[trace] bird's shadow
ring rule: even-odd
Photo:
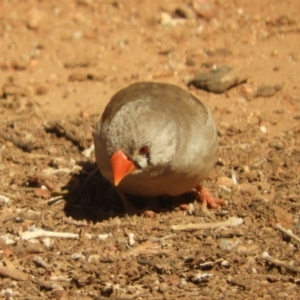
[[[68,193],[65,197],[66,204],[64,210],[66,215],[78,220],[85,220],[93,222],[100,222],[117,216],[122,217],[131,212],[125,212],[123,204],[115,189],[100,173],[95,163],[89,162],[80,162],[79,164],[82,168],[79,174],[74,174],[65,187],[68,191]],[[183,204],[187,204],[193,202],[196,198],[196,193],[191,192],[177,197],[163,196],[153,198],[149,198],[127,195],[129,201],[139,210],[148,209],[157,213],[161,213],[171,211]]]

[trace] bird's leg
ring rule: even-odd
[[[140,214],[147,217],[154,218],[156,217],[156,213],[150,210],[144,209],[137,209],[128,199],[125,193],[120,190],[117,188],[116,190],[124,206],[124,211],[130,214]]]
[[[223,200],[213,197],[209,191],[207,190],[209,189],[203,188],[200,184],[195,187],[196,191],[197,190],[199,197],[199,199],[202,203],[202,207],[203,209],[207,209],[207,206],[211,208],[218,208],[218,206],[221,206],[225,204],[225,203]]]

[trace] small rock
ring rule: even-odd
[[[165,12],[162,12],[161,15],[161,19],[160,21],[161,25],[166,26],[175,26],[179,24],[184,24],[185,22],[185,20],[184,19],[174,18],[169,14]]]
[[[234,184],[232,179],[228,177],[224,176],[220,177],[217,180],[217,185],[219,186],[223,185],[221,186],[225,186],[229,188],[233,186],[233,184]]]
[[[19,71],[23,71],[27,69],[28,65],[26,62],[22,61],[13,61],[12,63],[11,61],[11,66],[14,70]]]
[[[273,204],[270,206],[270,210],[273,210],[275,218],[276,218],[276,222],[281,224],[284,228],[285,227],[289,229],[292,229],[294,225],[293,222],[293,214],[289,212],[288,211],[288,210],[281,207],[277,205]]]
[[[295,225],[294,229],[296,234],[299,234],[300,232],[300,219],[298,219]]]
[[[86,111],[82,111],[81,114],[82,119],[87,120],[90,118],[90,114]]]
[[[13,85],[9,86],[6,85],[2,87],[2,94],[4,98],[11,96],[18,97],[23,97],[28,95],[29,94],[28,90],[22,87],[15,85],[14,87]]]
[[[72,38],[72,39],[77,40],[83,37],[83,32],[81,31],[75,31],[74,33],[73,31]]]
[[[5,99],[6,98],[10,96],[19,97],[24,97],[29,95],[29,90],[16,84],[13,77],[9,77],[6,82],[2,87],[2,95]]]
[[[45,17],[45,13],[39,9],[35,8],[31,8],[28,13],[27,26],[29,29],[33,29],[36,30],[40,26],[41,22],[44,18]]]
[[[260,247],[259,246],[255,244],[251,244],[247,245],[243,244],[245,245],[239,245],[237,248],[237,252],[240,254],[247,255],[251,255],[259,253],[260,249]]]
[[[213,274],[207,273],[203,273],[201,274],[197,274],[193,276],[195,277],[191,278],[191,280],[193,283],[199,283],[208,282],[211,277],[213,277]]]
[[[214,68],[214,63],[209,61],[205,62],[204,61],[201,65],[202,69],[203,68],[209,69]]]
[[[254,86],[250,84],[243,84],[241,87],[241,94],[244,95],[247,100],[249,100],[253,99],[256,95],[256,90]]]
[[[82,67],[80,68],[87,67],[88,67],[93,64],[92,63],[90,59],[86,58],[80,58],[82,59],[75,58],[77,59],[72,59],[64,63],[64,67],[67,68],[75,68]]]
[[[47,87],[41,84],[36,84],[34,87],[34,94],[39,95],[44,95],[48,93],[48,89],[46,88]]]
[[[89,73],[88,75],[87,73],[87,79],[89,80],[98,81],[102,81],[106,79],[106,75],[100,74],[93,74]]]
[[[205,50],[205,52],[209,57],[216,56],[224,56],[222,57],[232,56],[232,52],[227,48],[218,48],[214,50],[208,50],[210,49]]]
[[[251,226],[253,223],[250,217],[248,216],[244,218],[244,223],[246,227]]]
[[[128,234],[129,242],[127,243],[131,246],[133,246],[135,243],[135,235],[131,232],[129,233]]]
[[[275,27],[290,26],[297,24],[296,23],[296,21],[289,16],[285,15],[282,15],[274,19],[268,20],[266,22],[267,25]]]
[[[268,132],[267,131],[267,127],[265,126],[260,126],[260,131],[264,133]]]
[[[188,57],[186,60],[185,64],[188,66],[195,66],[196,64],[194,60],[192,58]]]
[[[250,169],[248,165],[244,165],[243,167],[242,165],[242,168],[245,173],[249,173],[250,171]]]
[[[195,12],[189,5],[185,4],[182,4],[176,8],[175,11],[175,15],[182,18],[191,19],[195,19],[197,16]]]
[[[290,54],[290,58],[294,61],[298,62],[300,59],[300,52],[293,52],[291,53]]]
[[[221,262],[221,266],[223,267],[227,267],[226,268],[230,267],[230,262],[228,260],[224,260]]]
[[[5,196],[0,194],[0,202],[1,206],[3,204],[9,204],[10,200],[9,198]]]
[[[238,188],[243,195],[252,196],[254,196],[258,194],[258,190],[257,186],[254,185],[249,183],[243,183],[239,185],[238,184]]]
[[[35,194],[36,196],[41,198],[48,199],[51,197],[51,194],[49,190],[40,188],[35,190]]]
[[[238,243],[239,245],[239,240],[227,239],[222,238],[222,239],[219,240],[219,247],[224,250],[232,250]]]
[[[217,8],[214,3],[213,3],[208,0],[195,0],[192,2],[192,6],[194,10],[199,16],[200,17],[209,20],[215,17],[216,16]]]
[[[72,82],[73,81],[83,81],[87,80],[87,74],[85,73],[76,72],[71,74],[70,75],[68,79],[68,80]]]
[[[166,47],[168,48],[164,48],[160,50],[159,50],[158,54],[161,55],[168,55],[175,50],[174,49],[173,47]]]
[[[94,6],[95,2],[94,0],[77,0],[77,3],[81,5],[84,5],[92,7]],[[117,1],[116,3],[118,3]]]
[[[270,97],[274,95],[283,88],[283,86],[278,84],[272,86],[270,85],[262,85],[257,88],[255,95],[257,97]]]
[[[219,157],[216,164],[219,166],[226,166],[227,164],[225,160]]]
[[[101,81],[105,80],[106,76],[102,74],[95,74],[79,72],[75,72],[71,74],[70,75],[68,79],[70,81],[83,81],[90,80],[97,81]]]
[[[221,93],[225,92],[231,88],[247,81],[248,76],[242,70],[225,65],[214,69],[208,72],[204,72],[197,75],[187,85],[193,85],[198,88],[211,92],[216,93]]]
[[[169,287],[167,284],[168,283],[163,282],[161,283],[160,284],[158,288],[158,291],[159,293],[164,294],[168,291]]]
[[[57,150],[54,146],[50,146],[47,150],[49,154],[54,156],[57,155],[58,151]]]

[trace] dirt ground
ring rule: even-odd
[[[298,0],[244,0],[188,1],[181,0],[139,1],[87,0],[39,1],[1,0],[0,5],[0,222],[0,299],[221,299],[300,299],[300,203],[299,190],[300,168],[300,83],[300,25]],[[179,199],[161,199],[155,207],[157,218],[125,214],[121,202],[114,190],[101,176],[96,168],[92,146],[93,129],[107,102],[116,91],[134,82],[147,80],[172,83],[187,89],[210,107],[216,123],[220,139],[219,161],[204,184],[216,196],[227,202],[221,209],[210,210],[211,217],[204,215],[200,204],[192,197],[183,196]],[[222,65],[233,66],[247,81],[217,95],[187,84],[194,75]],[[144,199],[132,199],[137,206],[153,205]],[[189,211],[179,210],[176,200],[189,206]],[[50,235],[54,232],[71,235],[59,237]],[[29,234],[46,234],[29,238]],[[228,222],[239,222],[232,228]],[[187,224],[195,224],[196,228],[188,228]]]

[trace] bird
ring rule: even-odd
[[[216,163],[218,154],[218,137],[216,127],[209,108],[189,92],[173,84],[154,82],[136,82],[122,89],[112,96],[104,110],[100,119],[95,128],[94,137],[95,158],[100,172],[111,184],[115,186],[126,208],[132,208],[125,194],[145,197],[170,196],[177,196],[191,191],[196,190],[202,203],[216,209],[225,202],[220,199],[214,198],[206,188],[202,187],[201,183],[207,176]]]

